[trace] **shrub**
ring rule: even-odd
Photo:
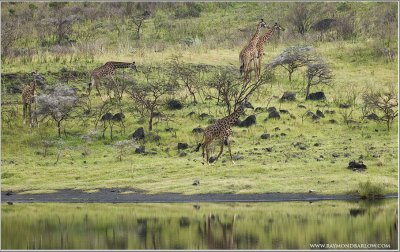
[[[374,199],[383,197],[384,191],[384,190],[381,186],[376,184],[372,184],[371,181],[368,180],[367,182],[360,182],[358,191],[362,199]]]

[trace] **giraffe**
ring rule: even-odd
[[[34,79],[30,84],[25,86],[22,91],[23,114],[23,122],[25,125],[26,121],[26,117],[29,116],[30,128],[33,124],[32,119],[32,105],[35,101],[36,77],[35,79],[36,72],[32,72],[31,74],[33,75]]]
[[[261,70],[261,66],[262,58],[265,54],[264,51],[264,45],[267,40],[272,36],[275,31],[282,31],[286,30],[282,27],[276,22],[275,23],[272,27],[267,27],[270,29],[262,36],[261,36],[256,44],[257,54],[257,58],[253,58],[254,62],[256,78],[259,79]]]
[[[101,95],[99,90],[100,78],[106,76],[110,77],[114,74],[116,69],[123,68],[130,68],[136,71],[136,67],[135,62],[131,63],[121,62],[109,61],[104,64],[104,65],[99,67],[95,69],[90,72],[91,79],[91,83],[89,85],[89,94],[90,96],[92,86],[96,86],[95,87],[99,95]]]
[[[257,52],[256,48],[256,44],[259,38],[261,28],[265,28],[268,26],[267,25],[262,18],[257,27],[256,31],[253,36],[247,44],[242,50],[240,53],[239,57],[240,61],[240,74],[244,73],[244,77],[246,81],[248,77],[249,72],[250,74],[249,68],[250,62],[253,57],[258,55],[255,55]]]
[[[209,162],[209,147],[214,139],[219,139],[220,147],[220,151],[218,155],[215,160],[215,163],[222,154],[225,142],[227,142],[229,152],[232,164],[234,163],[232,157],[231,148],[231,144],[229,138],[232,134],[231,126],[236,123],[239,118],[244,112],[245,107],[248,107],[247,102],[242,102],[235,111],[231,114],[221,119],[217,120],[215,124],[210,125],[204,130],[203,134],[203,138],[204,142],[198,144],[196,151],[198,151],[202,146],[202,155],[204,161],[204,150],[206,150],[207,165]]]

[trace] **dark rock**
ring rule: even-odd
[[[340,156],[341,155],[337,153],[333,153],[332,156],[332,157],[336,158]]]
[[[191,112],[186,116],[192,117],[191,116],[195,114],[195,112],[193,111]]]
[[[188,144],[186,143],[178,143],[178,150],[185,149],[187,149],[188,148]]]
[[[325,113],[330,114],[335,114],[335,111],[333,110],[325,110]]]
[[[195,127],[192,131],[192,133],[202,133],[204,130],[202,128],[198,127],[196,129]]]
[[[135,153],[138,154],[144,153],[145,151],[145,146],[139,146],[141,147],[137,147],[135,150]]]
[[[169,127],[170,128],[165,128],[165,131],[168,132],[172,132],[175,130],[173,128]]]
[[[108,113],[104,114],[101,118],[101,121],[108,121],[112,120],[113,116],[112,113],[106,112]]]
[[[173,100],[169,100],[167,103],[167,107],[170,109],[175,110],[181,109],[183,108],[183,104],[178,100],[172,99]]]
[[[270,134],[266,133],[265,133],[261,135],[261,139],[269,139],[270,138]]]
[[[269,112],[268,118],[271,119],[280,119],[280,115],[279,112],[275,111],[270,111],[272,112]]]
[[[282,101],[294,101],[296,98],[296,93],[292,92],[289,92],[288,91],[284,92],[284,93],[280,99]]]
[[[290,112],[287,110],[282,109],[280,110],[279,111],[279,112],[284,114],[288,114]]]
[[[255,112],[263,112],[265,109],[261,107],[257,107],[256,109],[255,107]]]
[[[273,148],[272,150],[272,147],[268,147],[264,149],[268,152],[272,152]]]
[[[213,156],[209,158],[209,163],[212,163],[216,161],[217,160],[215,156],[214,158]]]
[[[375,113],[372,113],[366,116],[366,118],[370,120],[379,120],[378,114],[377,116]]]
[[[249,116],[238,125],[241,127],[250,127],[250,126],[255,124],[256,122],[256,117],[255,115],[251,115]]]
[[[180,152],[179,155],[180,157],[184,157],[188,155],[187,154],[186,152]]]
[[[353,170],[354,171],[363,171],[368,168],[367,167],[362,161],[357,162],[353,160],[349,162],[348,168]]]
[[[298,106],[296,107],[306,109],[306,106],[302,104],[298,104]]]
[[[122,120],[126,117],[125,116],[122,112],[118,113],[117,113],[112,116],[112,120],[115,122],[119,122],[124,121]]]
[[[325,100],[326,98],[325,94],[323,93],[325,92],[315,92],[317,93],[312,93],[308,95],[306,99],[309,100]]]
[[[317,109],[316,114],[317,116],[321,118],[324,118],[325,117],[322,111],[318,110]]]
[[[279,131],[281,129],[279,127],[275,127],[274,129],[275,131]]]
[[[318,147],[322,145],[320,143],[316,143],[315,142],[314,146]]]
[[[282,133],[279,135],[283,137],[287,135],[287,134],[282,132]]]
[[[154,137],[154,141],[158,141],[157,142],[161,140],[161,136],[157,135],[155,136]]]
[[[205,113],[203,113],[199,115],[199,118],[202,120],[206,118],[209,118],[211,116]]]
[[[315,120],[313,121],[320,119],[317,115],[313,114],[312,116],[312,120]]]
[[[346,109],[350,107],[350,105],[345,103],[341,103],[343,104],[339,104],[339,108],[343,108]]]
[[[307,145],[301,142],[295,142],[297,143],[293,143],[293,146],[300,149],[301,150],[306,150],[307,149]]]
[[[200,184],[200,181],[198,180],[194,180],[192,184],[192,185],[196,186]]]
[[[274,107],[268,107],[267,110],[268,113],[275,112],[277,112],[277,109]]]
[[[335,119],[331,119],[327,122],[334,124],[338,123],[337,122]]]
[[[314,113],[309,110],[306,112],[307,117],[308,116],[311,117],[316,114],[314,114]]]
[[[145,138],[144,128],[142,127],[138,128],[132,135],[132,138],[135,140],[141,140]]]

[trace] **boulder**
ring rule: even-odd
[[[363,171],[368,168],[367,167],[362,161],[357,162],[353,160],[354,161],[350,161],[348,167],[346,168],[351,169],[354,171]]]
[[[196,129],[195,127],[192,131],[192,133],[202,133],[204,130],[202,128],[198,127]]]
[[[199,115],[199,118],[202,120],[206,118],[209,118],[211,116],[205,113],[203,113]]]
[[[268,113],[275,112],[273,111],[277,112],[277,109],[274,107],[268,107],[267,110]]]
[[[279,112],[277,112],[276,110],[274,111],[269,112],[268,118],[271,119],[280,119],[280,115]]]
[[[366,118],[370,120],[379,120],[378,114],[377,116],[375,113],[372,113],[366,116]]]
[[[296,98],[296,93],[287,91],[285,92],[284,93],[280,99],[282,101],[294,101]]]
[[[145,151],[145,146],[139,146],[141,147],[137,147],[135,150],[135,153],[138,154],[144,153]]]
[[[144,128],[142,127],[138,128],[132,135],[132,138],[135,140],[141,140],[145,138]]]
[[[323,112],[319,110],[317,110],[316,113],[317,116],[321,118],[324,118],[325,117]]]
[[[325,92],[315,92],[317,93],[312,93],[307,96],[306,99],[309,100],[325,100],[326,98],[325,94],[323,93]]]
[[[261,135],[261,139],[269,139],[270,138],[270,134],[266,133],[264,133]]]
[[[240,121],[239,127],[249,127],[254,124],[256,123],[256,117],[255,115],[251,115],[249,116],[244,120],[241,122]]]
[[[186,143],[178,143],[178,148],[177,146],[178,150],[184,149],[187,149],[188,148],[188,144]]]
[[[169,100],[167,103],[167,107],[170,109],[175,110],[181,109],[183,108],[183,104],[178,100],[172,99],[173,100]]]

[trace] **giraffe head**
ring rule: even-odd
[[[267,28],[268,26],[266,22],[262,19],[261,19],[260,23],[258,25],[259,28]]]
[[[285,29],[276,22],[275,23],[272,27],[268,26],[268,28],[273,29],[275,31],[285,31]]]

